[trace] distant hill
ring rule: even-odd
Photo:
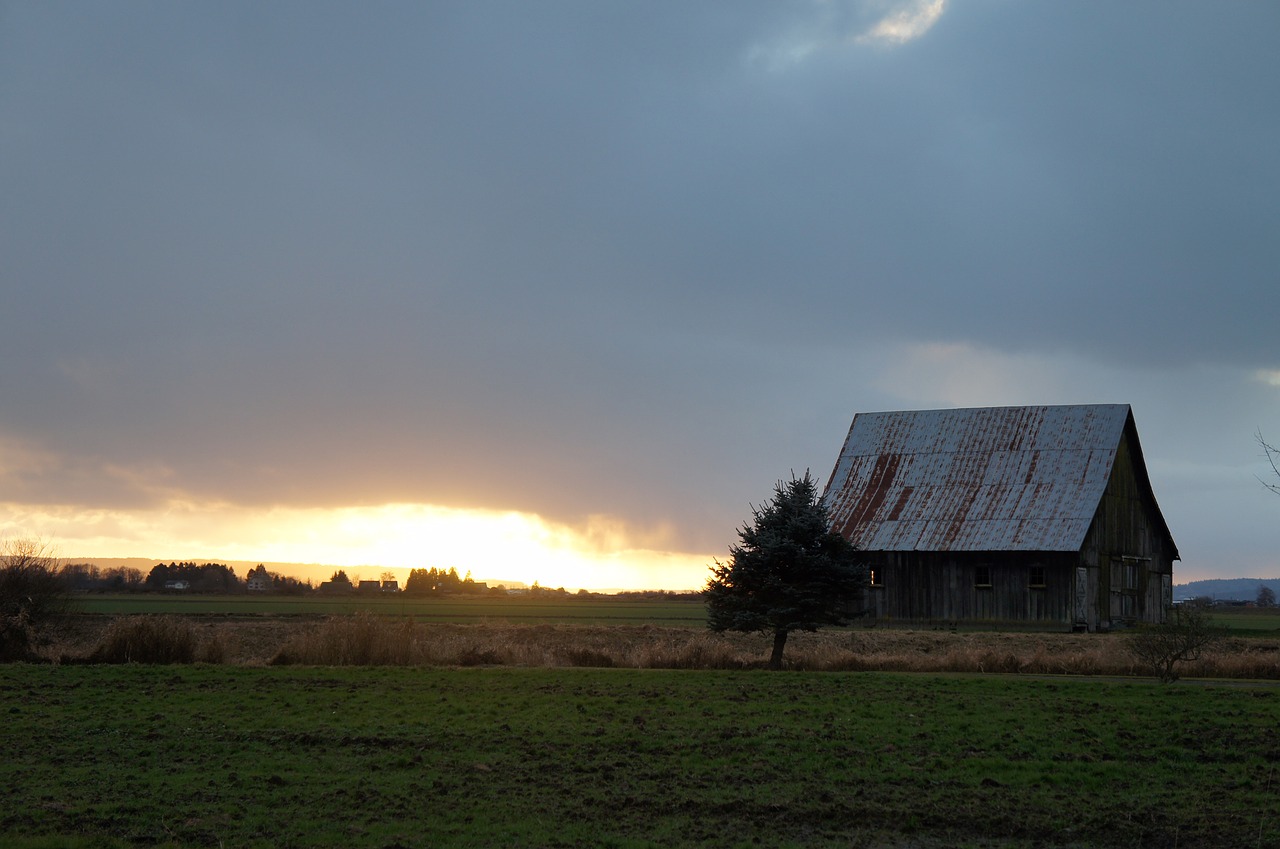
[[[1270,587],[1280,599],[1280,578],[1233,578],[1231,579],[1210,579],[1175,585],[1173,591],[1174,601],[1183,601],[1204,596],[1217,600],[1255,601],[1259,587],[1265,585]]]

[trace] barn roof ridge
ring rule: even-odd
[[[965,411],[1023,410],[1044,409],[1097,408],[1113,408],[1120,407],[1132,409],[1129,403],[1110,402],[1100,403],[1052,404],[1037,404],[1015,405],[1005,404],[970,406],[940,407],[926,409],[872,410],[859,413],[863,415],[874,415],[894,413],[926,414]]]

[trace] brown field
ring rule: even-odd
[[[166,617],[191,641],[194,660],[241,665],[295,664],[324,665],[480,666],[742,669],[761,666],[768,655],[769,639],[760,635],[716,634],[697,628],[632,625],[422,623],[367,614],[321,618],[290,616],[208,616]],[[1012,673],[1044,675],[1147,676],[1128,651],[1126,634],[967,632],[854,628],[793,635],[787,647],[786,667],[799,670]],[[1184,677],[1280,679],[1280,639],[1229,637],[1181,670]],[[53,662],[76,662],[102,650],[105,641],[141,619],[118,616],[67,616],[45,629],[39,654]]]

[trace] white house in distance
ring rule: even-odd
[[[259,564],[249,571],[246,576],[246,587],[249,592],[265,592],[271,589],[273,585],[273,581],[263,564]]]

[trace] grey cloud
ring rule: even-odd
[[[892,399],[842,375],[869,350],[911,341],[956,340],[1008,352],[1071,353],[1109,364],[1277,366],[1263,301],[1276,287],[1279,166],[1270,151],[1280,117],[1270,104],[1277,12],[1267,6],[954,4],[924,37],[892,49],[851,42],[884,5],[487,3],[382,4],[374,10],[318,3],[7,7],[0,25],[0,285],[20,320],[0,341],[0,380],[8,397],[0,430],[86,456],[171,468],[182,486],[235,500],[366,501],[445,498],[574,516],[597,511],[680,521],[691,539],[735,520],[747,491],[785,472],[777,463],[834,449],[854,408]],[[761,62],[759,47],[813,34],[818,23],[834,36],[792,64]]]

